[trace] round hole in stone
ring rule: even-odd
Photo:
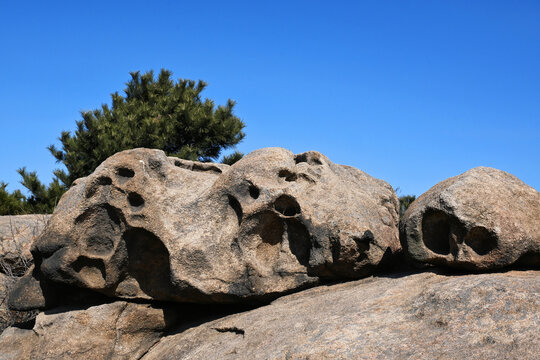
[[[497,239],[494,233],[488,231],[485,227],[478,226],[470,229],[464,239],[465,244],[471,248],[479,255],[485,255],[497,247]]]
[[[448,255],[450,252],[450,245],[449,241],[450,231],[450,220],[448,215],[443,211],[435,209],[429,209],[423,214],[422,225],[422,239],[427,248],[435,253],[443,255]]]
[[[300,213],[301,211],[300,205],[298,203],[292,196],[284,194],[280,196],[275,200],[274,205],[275,210],[281,214],[287,216],[294,216]]]
[[[137,193],[133,192],[130,192],[128,196],[128,200],[131,206],[135,207],[139,207],[144,205],[145,202],[142,196]]]
[[[252,184],[250,184],[248,190],[250,195],[253,199],[257,199],[259,197],[260,193],[260,191],[258,187]]]
[[[134,173],[135,174],[133,170],[125,167],[120,167],[116,169],[116,174],[119,176],[129,178],[134,177]]]

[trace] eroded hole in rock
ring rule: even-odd
[[[299,154],[295,156],[294,161],[295,159],[296,164],[303,162],[305,162],[311,165],[321,165],[323,164],[320,158],[320,156],[321,155],[313,153],[308,152],[300,154]]]
[[[237,217],[238,223],[239,224],[241,224],[243,216],[243,212],[242,207],[238,200],[233,196],[232,195],[228,195],[228,201],[229,205],[234,211]]]
[[[285,179],[285,181],[289,182],[296,181],[298,177],[299,176],[295,173],[287,169],[283,169],[278,172],[278,176]]]
[[[353,237],[353,239],[356,244],[358,254],[357,261],[360,262],[368,258],[368,253],[370,249],[371,245],[374,241],[374,237],[373,233],[369,230],[366,230],[362,236],[363,237]]]
[[[290,195],[283,194],[276,199],[274,203],[274,209],[278,212],[285,216],[294,216],[300,214],[301,210],[300,206],[296,200]]]
[[[258,187],[253,184],[250,184],[248,188],[249,193],[250,195],[253,199],[257,199],[259,197],[260,193],[260,191]]]
[[[290,250],[292,254],[296,257],[300,264],[307,267],[309,264],[311,245],[311,238],[310,234],[304,224],[301,223],[301,221],[295,218],[290,218],[292,219],[287,219],[286,226],[287,224],[288,239]]]
[[[429,209],[423,214],[422,225],[422,239],[427,248],[438,254],[447,255],[450,253],[450,245],[449,240],[451,228],[449,216],[445,212],[435,209]]]
[[[211,329],[213,329],[221,333],[229,332],[234,333],[238,335],[242,335],[244,338],[245,333],[246,332],[242,329],[236,327],[232,327],[216,328],[215,327]]]
[[[241,236],[241,247],[255,249],[255,255],[258,263],[262,268],[271,269],[274,267],[276,262],[279,257],[285,229],[285,224],[278,214],[273,211],[266,210],[252,215],[243,223],[243,233]]]
[[[275,213],[271,212],[263,212],[258,215],[258,225],[256,227],[254,232],[258,234],[262,240],[262,242],[271,245],[275,245],[281,243],[284,230],[284,226],[283,222]]]
[[[129,168],[125,167],[120,167],[116,169],[116,174],[119,176],[127,178],[131,178],[134,177],[135,174],[133,170]]]
[[[104,186],[107,185],[111,185],[112,183],[112,179],[110,177],[106,176],[101,176],[97,178],[96,183],[96,184]]]
[[[471,248],[479,255],[484,255],[488,253],[497,247],[497,240],[496,236],[485,228],[480,226],[472,228],[467,234],[464,239],[465,244]]]
[[[126,245],[128,257],[128,272],[137,282],[141,290],[146,294],[158,300],[166,298],[169,291],[170,283],[170,264],[169,253],[166,247],[156,235],[146,229],[140,228],[131,228],[122,235]]]
[[[82,214],[78,216],[75,220],[75,224],[78,224],[84,222],[92,221],[94,225],[94,230],[107,231],[113,230],[117,228],[120,224],[124,222],[124,218],[123,214],[121,210],[112,206],[108,204],[99,204],[88,209]]]
[[[112,180],[110,177],[106,176],[100,176],[90,184],[86,192],[86,198],[89,198],[93,196],[97,191],[100,186],[105,186],[110,185],[112,184]]]
[[[192,169],[193,171],[208,172],[213,172],[217,174],[221,174],[222,170],[217,166],[211,163],[193,163]]]
[[[246,230],[245,238],[253,238],[254,235],[259,238],[264,244],[273,245],[279,244],[283,239],[284,224],[283,221],[275,212],[266,210],[252,215],[247,219],[246,219],[244,232]]]
[[[128,196],[128,201],[132,207],[139,207],[143,206],[145,202],[143,198],[140,194],[134,192],[130,192]]]
[[[105,234],[100,234],[91,236],[86,240],[85,245],[85,249],[87,253],[92,254],[98,256],[106,256],[110,254],[114,251],[114,244],[115,246],[114,240],[109,237]]]
[[[106,283],[106,271],[104,262],[100,259],[96,259],[90,258],[84,256],[80,256],[70,265],[79,275],[84,282],[89,285],[93,288],[100,288],[105,287]]]

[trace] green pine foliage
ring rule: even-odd
[[[407,195],[399,197],[400,209],[400,216],[401,218],[410,205],[416,198],[416,196],[414,195]]]
[[[244,155],[243,153],[236,151],[231,154],[223,157],[221,162],[224,164],[231,165],[233,164],[242,158]]]
[[[206,82],[180,79],[175,82],[170,71],[162,69],[156,79],[152,71],[142,74],[138,72],[130,73],[131,79],[126,85],[123,96],[117,92],[111,95],[112,105],[105,104],[96,110],[81,112],[82,119],[76,122],[77,129],[73,134],[67,131],[62,132],[59,139],[62,145],[60,150],[53,145],[47,147],[56,159],[64,165],[67,171],[55,169],[53,181],[47,187],[40,182],[35,172],[27,172],[25,168],[17,170],[22,177],[21,183],[29,190],[31,196],[25,197],[19,190],[12,193],[6,191],[6,184],[0,182],[0,214],[43,213],[51,213],[61,196],[77,178],[89,175],[105,159],[119,151],[141,147],[162,149],[169,155],[191,160],[208,161],[217,160],[222,150],[234,147],[244,138],[244,123],[233,114],[235,103],[229,99],[225,105],[216,106],[212,100],[202,98],[201,93],[207,86]],[[240,159],[243,155],[237,151],[223,158],[223,162],[231,164]]]
[[[131,79],[128,83],[123,96],[118,93],[112,94],[112,106],[102,105],[100,109],[81,113],[83,119],[77,122],[77,130],[73,135],[68,132],[62,132],[60,139],[63,148],[59,151],[53,144],[49,148],[54,157],[65,165],[67,172],[56,170],[55,175],[64,185],[69,186],[77,178],[88,175],[104,160],[118,151],[140,147],[163,149],[168,155],[193,160],[208,161],[217,159],[221,151],[237,144],[244,138],[243,129],[245,125],[233,112],[235,103],[229,99],[226,105],[216,107],[213,101],[201,98],[201,92],[207,87],[205,82],[179,79],[176,83],[171,79],[171,71],[162,70],[156,80],[151,71],[142,75],[138,72],[131,73]]]
[[[6,189],[8,184],[4,182],[0,182],[0,215],[16,215],[25,214],[30,211],[29,205],[27,204],[25,196],[18,190],[13,191],[15,192],[9,193]]]

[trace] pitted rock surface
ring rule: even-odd
[[[452,267],[476,270],[496,269],[515,264],[536,267],[540,267],[540,193],[511,174],[492,168],[478,167],[437,184],[413,202],[404,215],[400,227],[402,244],[407,254],[419,262],[447,265]]]
[[[136,149],[116,154],[105,161],[89,177],[78,179],[60,201],[45,231],[32,247],[36,267],[19,282],[9,306],[28,309],[23,296],[25,285],[37,290],[47,282],[89,289],[110,296],[127,299],[148,299],[187,302],[230,302],[264,299],[315,285],[322,279],[359,278],[370,274],[400,249],[398,234],[398,200],[391,186],[354,168],[335,164],[320,153],[310,152],[296,155],[282,148],[266,148],[251,153],[232,166],[188,161],[165,156],[160,150]],[[33,295],[35,303],[45,308],[46,300]]]

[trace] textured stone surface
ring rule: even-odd
[[[144,356],[143,360],[194,359],[446,359],[537,359],[540,352],[540,275],[539,271],[513,272],[506,273],[456,276],[446,276],[428,272],[397,278],[373,278],[332,286],[323,286],[280,298],[270,305],[248,312],[237,314],[189,328],[182,332],[165,337]]]
[[[33,240],[42,232],[51,215],[19,215],[15,216],[0,216],[0,272],[10,275],[21,276],[32,263],[32,258],[30,252],[30,247]]]
[[[514,176],[494,168],[478,167],[437,184],[413,202],[404,215],[401,224],[401,239],[407,254],[419,262],[445,265],[460,268],[480,270],[499,268],[514,264],[540,267],[540,193]]]
[[[0,337],[0,360],[31,359],[39,360],[54,359],[79,359],[83,360],[92,359],[98,360],[105,359],[124,359],[128,360],[140,358],[148,349],[158,341],[163,332],[174,322],[176,315],[174,311],[155,308],[149,305],[119,302],[86,308],[76,309],[56,309],[39,314],[32,329],[26,329],[11,327],[5,330]]]
[[[0,273],[0,334],[7,326],[11,325],[11,315],[9,310],[7,307],[7,300],[8,290],[11,286],[14,281],[15,280],[2,273]]]
[[[266,298],[315,285],[322,279],[358,278],[370,274],[399,250],[397,198],[390,185],[351,167],[334,164],[320,153],[311,152],[295,155],[281,147],[254,151],[232,166],[187,161],[168,157],[160,150],[136,149],[119,153],[109,158],[88,177],[79,179],[61,199],[46,230],[33,246],[37,274],[41,282],[50,281],[93,290],[107,295],[127,299],[135,298],[195,302],[233,302]],[[29,308],[21,295],[13,307]],[[26,279],[19,285],[30,284],[37,284]],[[17,294],[25,293],[19,286]]]

